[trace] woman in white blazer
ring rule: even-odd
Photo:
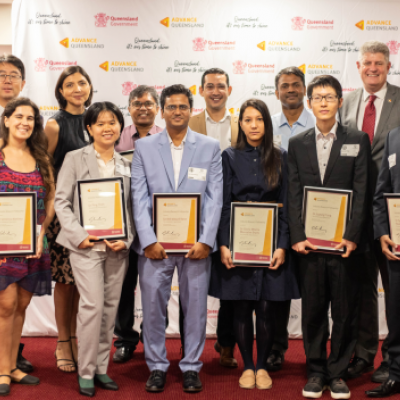
[[[123,116],[118,107],[109,102],[100,102],[92,105],[87,111],[84,122],[90,136],[91,144],[81,149],[69,152],[66,156],[58,177],[55,201],[55,207],[61,226],[61,230],[56,241],[71,251],[70,259],[80,296],[77,327],[79,352],[78,361],[79,385],[80,393],[92,397],[95,393],[94,384],[108,390],[118,390],[117,384],[107,376],[107,371],[115,319],[123,281],[128,265],[129,248],[135,235],[132,217],[130,190],[130,162],[114,150],[124,126]],[[88,234],[80,222],[78,187],[77,180],[109,178],[122,175],[125,191],[124,195],[128,237],[125,241],[119,240],[111,242],[107,241],[92,243],[99,238]]]

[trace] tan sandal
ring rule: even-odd
[[[269,375],[267,371],[263,369],[259,369],[261,370],[257,370],[255,380],[257,389],[264,390],[273,388],[272,387],[272,380]]]
[[[256,385],[256,379],[255,372],[250,369],[243,371],[242,375],[239,380],[239,384],[240,388],[247,389],[254,389]]]

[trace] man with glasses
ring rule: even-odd
[[[184,326],[185,346],[184,356],[178,365],[183,373],[183,391],[188,392],[197,392],[203,390],[199,375],[203,363],[199,360],[204,348],[206,333],[207,309],[207,295],[211,269],[209,253],[216,250],[216,238],[222,207],[223,176],[219,143],[215,140],[192,131],[188,126],[193,104],[193,96],[189,89],[181,85],[173,85],[164,89],[160,99],[162,116],[166,123],[166,128],[162,132],[138,141],[132,163],[131,184],[134,219],[139,238],[133,245],[139,255],[138,266],[141,290],[143,313],[143,337],[146,361],[151,373],[145,387],[148,392],[159,392],[164,390],[169,362],[166,357],[165,334],[166,307],[171,294],[172,277],[176,266],[178,270],[180,295],[182,302],[182,309],[185,316]],[[154,193],[199,193],[201,197],[201,214],[199,238],[186,255],[179,256],[167,254],[155,235],[152,219],[152,197]]]
[[[227,73],[221,69],[217,68],[211,68],[204,72],[201,79],[201,86],[199,90],[200,95],[204,98],[206,105],[206,109],[199,114],[191,117],[189,124],[190,128],[194,131],[211,137],[219,141],[221,152],[227,148],[236,144],[238,135],[238,116],[232,116],[227,107],[227,100],[233,90],[229,83],[229,77]],[[220,307],[218,315],[217,328],[217,341],[214,345],[215,350],[220,354],[220,364],[226,367],[237,368],[238,364],[234,357],[233,352],[236,341],[234,333],[233,321],[234,315],[233,303],[229,301],[220,300]],[[180,327],[182,334],[183,322],[183,314],[180,312]],[[211,256],[220,258],[219,251]]]
[[[4,55],[0,57],[0,116],[2,115],[7,104],[12,100],[18,97],[25,85],[25,68],[23,62],[15,56],[11,55]],[[17,359],[17,368],[28,374],[33,371],[33,365],[21,355],[25,344],[20,343],[19,351]]]
[[[303,390],[303,396],[309,398],[319,398],[328,385],[333,399],[349,399],[351,394],[344,380],[347,373],[347,367],[355,347],[357,336],[358,283],[360,272],[359,253],[365,250],[364,224],[366,219],[370,154],[370,142],[367,134],[339,124],[336,119],[337,111],[342,105],[342,89],[338,80],[331,75],[322,75],[314,78],[307,87],[308,104],[316,119],[315,127],[293,137],[289,140],[288,163],[288,214],[292,247],[299,255],[299,279],[302,298],[302,323],[303,339],[306,356],[308,381]],[[318,248],[308,240],[302,218],[304,186],[318,187],[324,189],[339,189],[352,191],[350,218],[346,225],[342,240],[334,249],[346,249],[343,254],[315,252]],[[331,352],[327,359],[327,343],[329,336],[329,305],[333,324],[331,338]],[[322,208],[322,215],[329,214],[330,208]],[[316,229],[324,229],[324,226],[312,225]],[[310,201],[317,200],[314,196]]]
[[[139,342],[139,333],[133,329],[134,322],[135,292],[138,277],[137,262],[137,255],[135,251],[131,249],[129,257],[129,265],[127,273],[124,280],[114,331],[118,338],[114,343],[116,350],[113,357],[113,362],[119,363],[123,363],[131,359],[136,348]],[[135,149],[135,143],[138,139],[161,132],[163,129],[155,124],[155,119],[159,110],[159,98],[156,90],[152,87],[144,85],[140,85],[132,91],[129,96],[129,105],[128,109],[132,118],[133,124],[125,128],[122,132],[120,142],[116,147],[116,151],[127,151]]]

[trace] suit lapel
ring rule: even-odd
[[[363,89],[358,89],[355,94],[355,97],[354,102],[349,108],[349,112],[346,121],[340,123],[347,125],[352,128],[358,130],[357,126],[358,116],[358,112],[363,93]]]
[[[347,137],[346,133],[342,126],[343,125],[338,124],[338,126],[336,134],[337,137],[335,141],[333,142],[330,155],[325,173],[323,183],[327,182],[332,171],[335,163],[336,162],[341,150],[342,146],[345,141]]]
[[[85,147],[84,153],[86,162],[90,177],[93,179],[99,179],[100,177],[99,167],[98,167],[96,155],[93,145],[93,144],[90,145]]]
[[[170,181],[172,187],[175,192],[174,174],[172,159],[171,149],[169,141],[167,136],[168,136],[166,129],[160,133],[160,138],[158,144],[158,149],[162,158],[167,175]]]
[[[307,150],[309,159],[314,173],[317,177],[317,181],[319,186],[322,186],[322,182],[320,177],[320,173],[317,154],[316,143],[315,132],[315,128],[314,128],[309,131],[309,132],[306,137],[305,145],[306,145]]]
[[[198,121],[198,133],[200,133],[206,135],[207,135],[206,124],[206,118],[205,111],[204,111],[197,115]]]
[[[186,174],[187,176],[189,166],[190,166],[191,161],[196,150],[196,142],[194,133],[188,128],[187,136],[186,138],[186,142],[184,146],[180,171],[178,183],[178,189]]]

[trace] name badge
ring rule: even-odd
[[[342,146],[340,154],[342,156],[353,157],[357,157],[359,152],[360,146],[359,144],[348,144]]]
[[[278,146],[281,147],[282,143],[282,135],[278,134],[280,135],[273,135],[273,143]]]
[[[122,165],[118,164],[117,166],[116,164],[116,172],[124,176],[131,177],[131,171],[129,167],[126,167]]]
[[[395,166],[396,164],[396,153],[393,154],[388,157],[389,166],[389,169]]]
[[[188,179],[194,180],[205,181],[206,181],[207,170],[206,169],[190,167],[188,170]]]

